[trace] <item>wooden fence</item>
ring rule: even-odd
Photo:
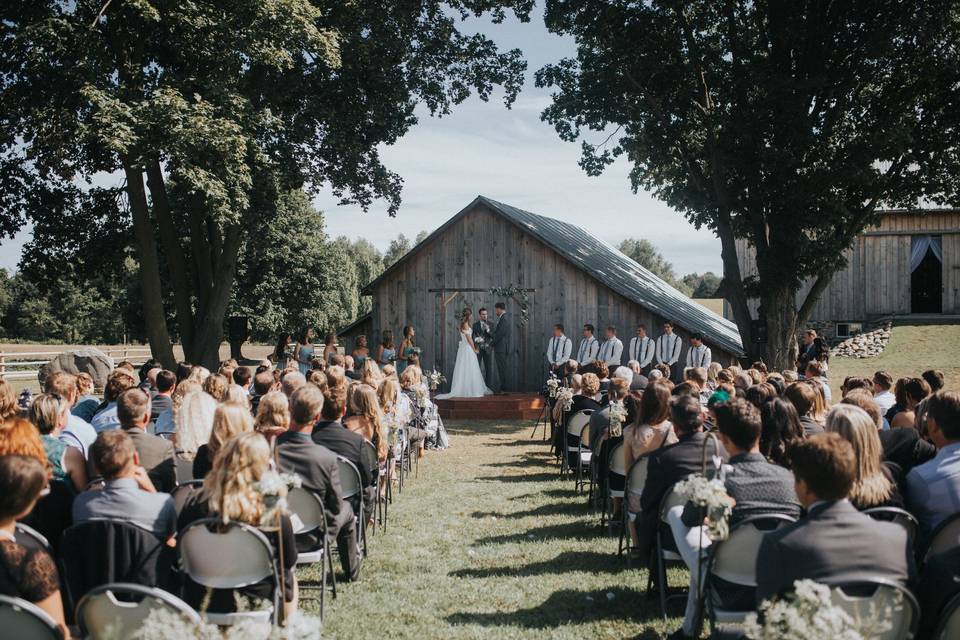
[[[0,352],[0,377],[10,380],[23,379],[37,380],[40,367],[64,351],[39,351],[27,352],[11,351],[9,352]],[[106,355],[120,361],[125,360],[131,361],[135,366],[139,366],[148,360],[151,356],[151,351],[149,347],[140,346],[95,347]]]

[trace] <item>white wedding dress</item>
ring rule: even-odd
[[[477,356],[470,344],[468,337],[472,337],[472,329],[468,328],[460,333],[461,337],[457,353],[453,375],[451,379],[451,388],[449,393],[435,396],[439,399],[454,398],[466,398],[481,397],[494,393],[486,386]]]

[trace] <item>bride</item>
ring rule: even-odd
[[[460,325],[460,340],[452,380],[451,388],[449,393],[435,396],[439,399],[480,397],[494,393],[486,386],[477,356],[478,350],[473,341],[471,324],[473,311],[469,308],[465,308],[462,315]]]

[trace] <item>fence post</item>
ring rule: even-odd
[[[6,360],[5,355],[7,354],[1,353],[0,354],[0,376],[5,375],[6,371]]]

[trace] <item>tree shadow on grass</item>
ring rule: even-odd
[[[578,516],[584,516],[586,506],[582,501],[576,502],[561,502],[544,504],[535,508],[522,511],[512,512],[492,512],[476,511],[471,513],[471,517],[480,519],[492,517],[515,519],[528,517],[562,515]]]
[[[462,578],[519,577],[526,577],[544,575],[558,575],[564,573],[581,572],[618,574],[627,569],[624,559],[617,556],[615,552],[605,553],[590,551],[566,551],[552,559],[530,564],[483,568],[466,568],[450,572],[448,576]]]
[[[507,475],[479,476],[475,478],[476,481],[485,482],[499,482],[512,484],[516,483],[531,482],[540,482],[561,481],[561,477],[556,473],[551,472],[537,473],[515,475]]]
[[[476,540],[473,546],[488,544],[506,544],[522,542],[533,542],[557,539],[576,539],[583,538],[595,539],[597,535],[597,529],[594,523],[577,520],[572,522],[533,528],[521,532],[480,538]]]
[[[493,627],[511,626],[532,629],[550,629],[568,625],[600,620],[612,620],[637,622],[654,621],[656,617],[655,607],[649,605],[641,606],[646,597],[644,593],[633,589],[616,587],[608,589],[585,591],[567,589],[556,591],[545,601],[540,604],[510,612],[459,612],[447,616],[446,621],[454,625],[477,625]],[[658,638],[657,633],[651,629],[636,637],[646,640]],[[614,598],[608,598],[608,594],[612,594]]]
[[[488,468],[538,468],[544,466],[544,461],[531,458],[524,458],[526,459],[514,460],[509,460],[497,462],[487,463],[481,466]],[[559,472],[556,473],[559,477]]]

